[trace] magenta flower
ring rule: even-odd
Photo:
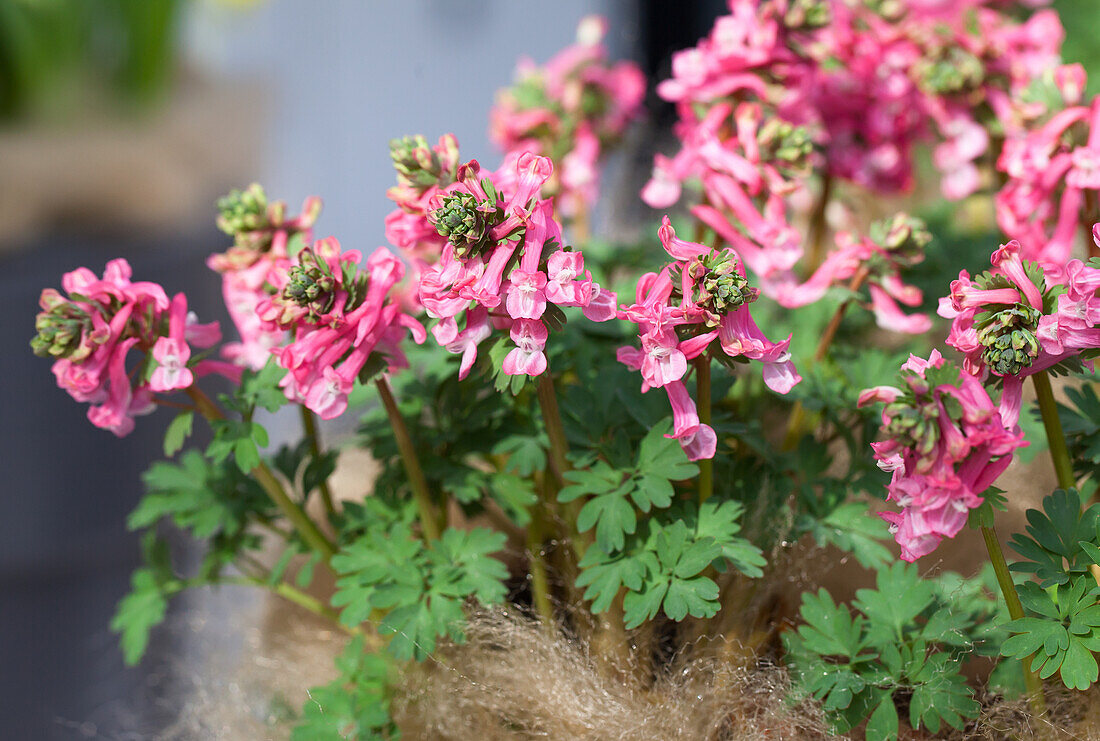
[[[692,460],[713,457],[717,441],[713,429],[700,423],[683,381],[689,371],[688,362],[710,351],[715,341],[725,355],[761,361],[765,383],[777,393],[786,393],[801,380],[790,359],[788,349],[790,338],[779,343],[769,341],[752,319],[748,306],[759,293],[749,286],[736,251],[729,249],[718,250],[678,238],[666,215],[658,234],[673,262],[657,273],[647,273],[638,280],[634,304],[621,306],[618,316],[638,325],[640,347],[619,347],[617,359],[642,375],[642,392],[658,387],[667,389],[674,413],[674,434]]]
[[[876,237],[860,237],[848,232],[839,232],[836,237],[836,249],[829,253],[815,272],[802,284],[775,282],[769,287],[777,302],[788,308],[804,306],[820,300],[830,287],[846,284],[858,275],[869,284],[870,302],[869,306],[879,326],[887,330],[911,334],[921,334],[931,329],[931,318],[922,314],[904,314],[899,305],[918,306],[924,297],[920,290],[903,282],[900,271],[924,261],[924,249],[931,237],[921,220],[898,213],[894,218],[873,224],[871,231]]]
[[[221,341],[217,323],[202,325],[188,312],[186,296],[178,294],[170,302],[162,287],[150,282],[131,282],[131,268],[124,259],[109,261],[101,279],[85,267],[63,275],[62,284],[67,296],[52,289],[44,289],[39,303],[43,311],[36,318],[37,335],[30,344],[37,355],[55,358],[52,370],[59,386],[77,401],[89,403],[88,419],[95,425],[122,437],[134,429],[134,417],[151,412],[156,404],[154,394],[190,388],[196,378],[213,372],[238,380],[241,370],[213,360],[192,360],[192,347],[207,348]],[[126,363],[131,349],[145,353],[145,359],[128,368]]]
[[[458,167],[457,181],[434,193],[426,218],[444,241],[438,261],[424,266],[419,276],[418,299],[429,316],[438,320],[432,335],[452,352],[463,354],[459,377],[465,378],[476,359],[478,344],[491,336],[490,326],[507,330],[517,348],[506,356],[502,368],[508,374],[538,375],[546,370],[546,357],[543,351],[549,331],[542,320],[549,304],[582,307],[590,320],[605,321],[614,318],[615,293],[601,290],[585,269],[581,253],[562,249],[561,227],[554,218],[552,202],[540,197],[540,190],[554,170],[549,159],[527,153],[511,158],[497,173],[485,173],[475,160]],[[465,330],[458,329],[465,314]]]
[[[305,405],[323,419],[333,419],[346,411],[350,390],[370,359],[377,353],[391,371],[408,365],[399,345],[408,330],[419,344],[427,337],[420,323],[403,312],[391,293],[404,274],[404,264],[383,247],[375,251],[360,270],[361,253],[354,251],[343,252],[337,240],[330,237],[300,251],[289,269],[275,277],[275,294],[261,302],[256,311],[267,327],[292,332],[292,340],[275,352],[278,364],[289,371],[280,383],[288,399]]]
[[[982,494],[1010,464],[1015,449],[1026,445],[1015,417],[998,410],[980,381],[947,362],[934,349],[927,361],[913,356],[901,367],[900,388],[878,387],[862,392],[859,406],[875,401],[884,403],[881,429],[886,439],[872,445],[880,467],[893,473],[886,498],[899,506],[900,512],[880,512],[901,548],[901,558],[910,562],[933,551],[944,538],[952,538],[965,526],[969,511],[983,504]]]
[[[1003,405],[1007,408],[1020,408],[1023,378],[1100,347],[1100,301],[1095,294],[1100,282],[1100,270],[1076,260],[1068,260],[1057,279],[1035,263],[1025,263],[1022,258],[1023,249],[1017,241],[1011,241],[1001,246],[991,257],[992,271],[983,273],[972,280],[966,271],[961,271],[958,280],[952,282],[950,296],[940,300],[939,314],[953,321],[947,343],[964,354],[963,369],[980,379],[991,373],[1004,379]],[[1064,294],[1056,297],[1058,286],[1064,286]]]
[[[256,311],[259,304],[269,297],[264,287],[274,284],[275,276],[289,267],[288,242],[291,237],[300,236],[307,244],[311,237],[311,228],[321,211],[321,200],[315,197],[306,198],[299,216],[287,219],[285,202],[268,203],[262,187],[254,184],[244,191],[234,191],[219,201],[219,227],[236,241],[226,252],[212,255],[207,260],[208,267],[222,274],[223,295],[227,309],[240,337],[240,341],[228,343],[222,348],[222,356],[235,363],[256,370],[266,363],[272,351],[285,340],[286,334],[283,330],[266,326],[259,319]]]
[[[639,115],[645,92],[645,80],[639,68],[631,62],[609,63],[603,39],[607,31],[607,21],[595,15],[581,20],[577,30],[576,43],[560,52],[540,68],[528,60],[522,61],[517,69],[515,85],[498,93],[496,103],[490,113],[490,138],[507,154],[506,159],[527,152],[549,156],[561,165],[560,179],[543,183],[542,197],[555,197],[561,214],[572,217],[594,203],[598,194],[598,164],[602,154],[621,137],[629,123]]]

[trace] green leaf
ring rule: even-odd
[[[643,474],[649,474],[672,481],[686,480],[697,476],[699,471],[698,466],[690,461],[677,440],[665,438],[665,434],[671,432],[671,422],[667,421],[654,427],[640,443],[637,460],[637,470]]]
[[[153,570],[148,568],[141,568],[134,572],[131,579],[131,591],[120,601],[115,614],[110,623],[110,629],[119,634],[121,646],[125,663],[131,666],[137,664],[144,654],[148,644],[151,629],[162,622],[166,616],[168,599]]]
[[[543,470],[546,466],[547,460],[546,450],[547,444],[544,436],[513,435],[503,439],[492,448],[492,453],[496,455],[507,455],[508,459],[503,469],[512,472],[522,477],[530,477],[534,472]]]
[[[334,739],[346,739],[354,741],[387,741],[398,738],[399,734],[390,714],[391,667],[383,656],[365,652],[362,637],[355,637],[335,661],[340,675],[327,685],[311,688],[302,709],[300,723],[292,730],[291,741],[330,741]]]
[[[894,741],[898,738],[899,722],[897,710],[891,693],[887,693],[871,715],[866,726],[866,741]]]
[[[177,415],[166,430],[163,447],[165,456],[171,457],[181,449],[186,439],[192,432],[194,416],[194,411],[184,411]]]

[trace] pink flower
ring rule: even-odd
[[[711,427],[700,422],[695,404],[683,383],[677,381],[665,385],[673,413],[673,434],[665,437],[678,439],[690,460],[710,459],[714,457],[716,451],[717,439],[715,432]]]
[[[641,336],[642,349],[645,354],[641,367],[643,378],[651,387],[662,387],[671,382],[680,380],[687,371],[687,361],[684,353],[679,350],[679,342],[675,332],[669,329],[661,329],[646,333]]]
[[[101,279],[84,267],[66,274],[61,281],[69,297],[51,289],[45,290],[39,302],[43,310],[36,319],[38,334],[31,344],[36,354],[56,358],[52,369],[58,384],[77,401],[89,403],[88,418],[95,425],[122,437],[134,429],[133,416],[150,413],[155,407],[154,393],[190,388],[196,376],[216,373],[233,378],[238,373],[213,361],[203,361],[190,368],[191,343],[198,347],[210,347],[221,337],[216,323],[201,325],[187,309],[186,296],[178,293],[170,302],[162,287],[154,283],[132,282],[130,266],[123,260],[112,260],[107,266]],[[151,355],[156,364],[147,382],[138,370],[150,367],[148,356],[128,371],[126,364],[129,353],[135,349]]]
[[[361,255],[355,251],[343,252],[337,240],[328,238],[300,251],[289,270],[277,277],[278,294],[260,304],[257,312],[267,322],[291,332],[294,339],[277,352],[277,362],[288,371],[281,384],[288,399],[303,404],[324,419],[335,418],[347,409],[347,398],[359,373],[375,352],[384,357],[390,370],[408,365],[399,345],[408,330],[416,342],[423,342],[427,335],[419,322],[403,313],[391,292],[404,275],[404,264],[384,248],[379,248],[368,259],[364,268],[357,268]]]
[[[673,261],[658,273],[646,273],[637,282],[634,304],[621,307],[619,317],[637,324],[641,347],[622,347],[617,352],[617,360],[641,373],[643,392],[655,387],[666,388],[674,413],[674,435],[693,460],[712,457],[716,448],[716,436],[712,428],[700,423],[683,381],[689,370],[687,361],[706,356],[716,340],[722,351],[733,357],[742,356],[762,362],[764,379],[768,386],[779,393],[786,393],[801,379],[794,367],[787,350],[791,338],[777,344],[769,342],[749,315],[749,304],[757,299],[757,291],[749,287],[737,253],[730,249],[718,250],[678,238],[666,216],[659,230],[659,238]]]
[[[509,375],[521,375],[538,376],[546,370],[547,360],[543,351],[549,333],[541,321],[525,319],[515,321],[510,331],[511,340],[517,345],[505,358],[503,364],[503,372]]]
[[[966,523],[970,511],[983,503],[981,495],[1010,464],[1014,450],[1027,444],[1015,420],[1005,420],[979,380],[948,365],[935,350],[926,361],[911,355],[899,377],[904,388],[878,387],[860,395],[860,406],[875,400],[886,403],[882,415],[882,431],[886,439],[873,445],[880,467],[893,472],[887,499],[899,505],[901,512],[880,512],[901,547],[901,557],[910,562],[933,551],[942,539],[954,537]],[[927,380],[929,369],[938,369],[939,384],[931,387]]]
[[[185,327],[187,312],[185,296],[181,293],[173,298],[169,312],[169,335],[158,338],[151,352],[158,365],[150,377],[150,387],[153,391],[162,392],[186,388],[192,385],[194,378],[187,364],[191,354],[190,348],[184,338]]]
[[[545,311],[547,298],[545,289],[547,285],[547,276],[541,272],[527,272],[517,268],[511,273],[507,290],[506,310],[513,319],[539,319]]]
[[[591,274],[584,271],[584,261],[582,253],[560,250],[550,255],[547,262],[547,271],[546,298],[555,304],[565,306],[586,306],[592,301],[592,289]],[[583,279],[578,281],[579,276]]]

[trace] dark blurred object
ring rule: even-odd
[[[172,80],[175,64],[177,28],[183,0],[0,0],[0,118],[11,120],[26,117],[65,118],[82,106],[106,103],[110,107],[146,107],[164,98]],[[97,96],[105,98],[102,102],[93,99]]]
[[[74,402],[54,381],[48,361],[33,356],[28,346],[40,288],[59,286],[62,273],[83,265],[99,273],[108,259],[124,256],[132,263],[135,279],[161,282],[169,294],[185,290],[193,308],[204,319],[224,319],[218,279],[205,266],[202,258],[225,243],[212,224],[208,229],[155,238],[103,239],[50,237],[11,254],[0,255],[0,310],[8,320],[0,324],[0,372],[6,380],[0,388],[0,469],[3,473],[4,516],[0,521],[0,651],[4,668],[0,675],[0,738],[41,741],[54,739],[118,737],[119,732],[167,727],[182,702],[164,682],[171,680],[171,657],[182,651],[169,633],[158,633],[145,662],[136,670],[125,669],[115,636],[107,628],[117,602],[128,589],[131,571],[140,564],[138,538],[125,531],[125,519],[141,494],[141,472],[162,454],[160,440],[172,414],[168,411],[139,419],[137,431],[122,440],[91,425],[86,418],[87,405]]]

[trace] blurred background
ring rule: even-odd
[[[156,643],[140,667],[126,670],[107,623],[140,557],[140,546],[123,526],[140,493],[140,472],[158,456],[167,414],[143,420],[136,433],[121,440],[91,426],[28,346],[39,292],[79,265],[100,272],[108,258],[127,257],[138,277],[163,283],[169,292],[186,291],[200,317],[225,319],[217,278],[204,265],[205,256],[228,246],[213,224],[216,197],[255,180],[294,210],[305,196],[317,193],[325,202],[317,236],[337,235],[346,246],[369,251],[383,242],[383,217],[392,209],[384,190],[394,182],[386,142],[395,135],[456,133],[464,154],[495,167],[499,156],[487,139],[488,113],[496,90],[510,83],[517,58],[527,55],[540,63],[572,41],[578,19],[593,12],[610,19],[610,57],[635,59],[650,78],[649,115],[610,165],[597,230],[652,220],[636,196],[672,112],[651,94],[655,82],[668,74],[670,52],[696,43],[724,8],[722,0],[560,0],[552,4],[506,0],[192,0],[0,0],[0,299],[6,319],[0,325],[0,470],[5,514],[0,519],[0,738],[28,741],[79,738],[174,738],[186,666],[215,651],[239,651],[231,632],[218,644],[220,613],[205,611],[201,635],[185,619],[196,604],[181,598],[172,604],[184,628],[155,633]],[[1068,30],[1065,57],[1095,69],[1100,48],[1090,37],[1097,10],[1092,2],[1056,2]]]

